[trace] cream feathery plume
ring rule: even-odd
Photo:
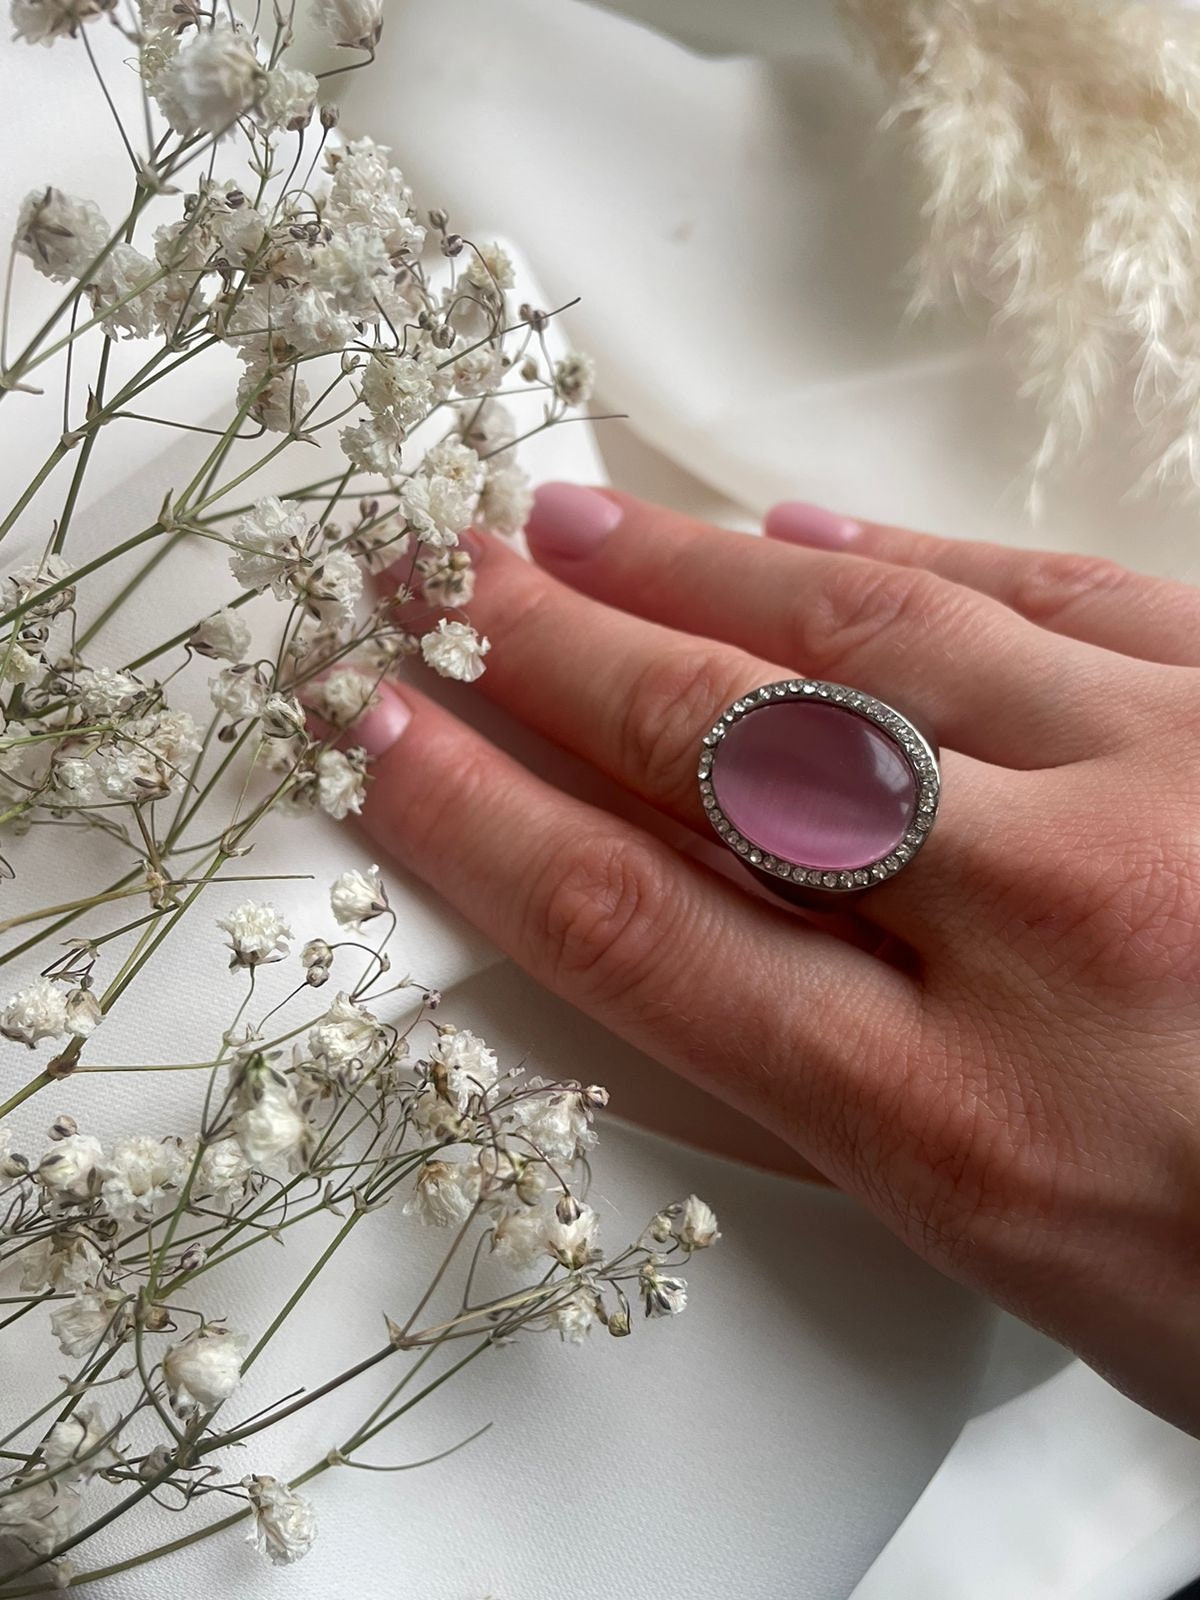
[[[842,0],[895,92],[889,120],[907,133],[924,186],[928,236],[917,263],[916,307],[940,303],[950,293],[988,303],[1045,424],[1034,468],[1034,489],[1054,464],[1086,444],[1102,415],[1125,407],[1146,461],[1145,482],[1200,483],[1200,14],[1141,0]]]

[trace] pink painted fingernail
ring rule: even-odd
[[[562,482],[550,482],[538,488],[526,527],[528,541],[535,555],[552,559],[580,559],[594,554],[622,519],[622,509],[616,502],[594,489]]]
[[[774,506],[768,511],[764,520],[764,532],[768,538],[828,550],[842,549],[852,544],[863,531],[860,523],[818,506],[799,501],[785,501]]]
[[[349,730],[346,742],[361,746],[372,759],[382,756],[400,739],[411,719],[411,708],[390,683],[383,681],[378,686],[378,703],[370,708]]]

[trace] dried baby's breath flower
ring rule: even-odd
[[[75,454],[61,497],[44,471],[16,508],[29,547],[49,553],[0,580],[0,831],[60,841],[74,868],[71,903],[24,916],[12,957],[27,961],[0,1016],[3,1049],[47,1048],[28,1083],[13,1082],[0,1129],[0,1263],[9,1265],[0,1370],[29,1342],[28,1415],[12,1435],[34,1454],[0,1461],[0,1542],[68,1586],[78,1577],[63,1548],[98,1518],[115,1525],[128,1504],[189,1519],[212,1493],[245,1497],[257,1546],[282,1565],[312,1545],[313,1507],[278,1477],[223,1481],[231,1447],[314,1405],[362,1369],[364,1352],[348,1350],[343,1371],[296,1383],[230,1424],[210,1417],[237,1393],[247,1349],[259,1357],[308,1299],[336,1243],[388,1205],[447,1232],[435,1286],[461,1308],[447,1327],[443,1306],[387,1317],[389,1344],[365,1363],[455,1338],[486,1348],[527,1330],[579,1343],[597,1320],[616,1336],[630,1330],[626,1285],[641,1274],[648,1308],[683,1309],[673,1264],[716,1239],[713,1213],[692,1198],[605,1258],[587,1164],[603,1089],[527,1078],[472,1031],[441,1022],[443,995],[394,970],[396,923],[378,867],[351,867],[332,884],[327,911],[290,898],[287,921],[266,899],[274,860],[294,882],[307,877],[306,819],[361,811],[372,762],[346,735],[406,657],[469,683],[490,649],[464,618],[475,575],[461,536],[474,524],[512,535],[528,513],[530,486],[514,455],[522,436],[556,425],[591,386],[590,363],[549,353],[550,313],[508,305],[517,271],[503,246],[464,238],[443,209],[423,211],[383,145],[328,139],[337,111],[316,106],[318,79],[293,61],[288,17],[265,11],[246,27],[191,0],[135,0],[115,17],[150,102],[134,189],[114,231],[94,204],[40,184],[22,204],[14,244],[13,296],[29,272],[56,280],[56,314],[26,348],[13,338],[4,387],[54,393],[57,451]],[[131,416],[186,431],[200,457],[177,479],[173,450],[151,461],[153,523],[100,550],[76,507],[97,432]],[[172,1071],[177,1126],[121,1129],[104,1144],[62,1111],[33,1159],[21,1153],[26,1101],[82,1071]],[[192,995],[193,965],[158,951],[199,898],[226,881],[245,884],[218,920],[241,981]],[[68,40],[109,0],[15,0],[15,31],[30,41]],[[383,15],[379,0],[318,0],[318,17],[331,43],[372,53]],[[216,344],[230,369],[227,417],[187,416],[187,361]],[[124,1020],[132,1011],[169,1057],[179,1012],[212,1035],[193,1061],[130,1059]],[[390,1424],[378,1411],[301,1475],[343,1465]],[[173,560],[177,544],[229,568],[216,603]],[[229,1263],[252,1291],[244,1337],[222,1322]],[[83,378],[94,351],[105,369],[114,339],[147,344],[107,385]],[[293,1281],[273,1303],[275,1273],[255,1273],[252,1250],[278,1252]],[[119,653],[110,615],[137,606],[134,659]],[[342,469],[313,468],[310,447],[341,432]],[[165,615],[141,586],[151,575],[172,606],[197,600],[186,616]],[[487,1256],[518,1276],[489,1298]],[[342,987],[330,1002],[313,996],[331,978],[336,953]],[[386,1301],[395,1283],[383,1272],[362,1290]],[[28,852],[3,852],[0,878],[23,868]],[[222,1525],[202,1512],[181,1543]],[[167,404],[155,405],[159,380],[180,373]],[[366,580],[388,569],[388,602]],[[269,828],[301,830],[259,849]],[[115,881],[104,864],[114,848],[125,865]],[[319,937],[329,912],[346,936]],[[295,924],[300,966],[286,962]]]
[[[196,1330],[168,1349],[163,1358],[163,1374],[175,1408],[182,1416],[219,1406],[232,1395],[240,1382],[242,1358],[246,1347],[245,1339],[222,1326],[213,1324]]]
[[[312,18],[323,28],[329,39],[336,46],[372,51],[381,37],[383,22],[382,0],[313,0]]]
[[[217,926],[228,934],[231,953],[230,968],[251,968],[280,960],[287,954],[292,933],[290,927],[271,905],[247,900],[222,918],[217,919]]]
[[[249,626],[238,612],[226,607],[208,617],[196,626],[188,640],[190,648],[203,655],[236,663],[244,659],[250,648],[251,636]]]
[[[56,281],[63,282],[79,277],[100,254],[109,240],[109,227],[98,207],[91,201],[70,196],[51,187],[28,194],[18,215],[14,243],[17,253],[28,258],[41,273]]]
[[[372,866],[365,873],[357,869],[352,869],[340,875],[333,883],[330,893],[331,907],[339,926],[357,932],[364,923],[388,911],[388,902],[378,866]]]
[[[695,1250],[709,1247],[720,1239],[716,1214],[711,1207],[694,1195],[690,1195],[682,1204],[673,1231],[681,1247],[690,1253]]]
[[[308,1553],[316,1537],[316,1515],[311,1502],[272,1476],[250,1476],[242,1480],[254,1512],[252,1529],[246,1538],[275,1565],[289,1565]]]
[[[572,353],[555,364],[553,378],[555,391],[569,405],[583,404],[591,398],[595,377],[595,365],[591,358],[579,353]]]
[[[442,618],[434,631],[425,634],[420,642],[424,661],[441,676],[472,683],[484,674],[483,658],[490,648],[490,641],[480,637],[469,624]]]

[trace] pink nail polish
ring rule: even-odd
[[[595,553],[622,519],[622,510],[618,504],[597,490],[567,483],[553,482],[541,486],[536,492],[532,511],[526,525],[526,534],[531,548],[536,556],[556,560],[585,558]]]
[[[820,507],[800,501],[788,501],[777,504],[768,511],[764,520],[764,532],[768,538],[828,550],[844,549],[853,543],[862,532],[862,525],[854,520]]]
[[[378,686],[379,701],[349,729],[346,743],[361,746],[372,759],[382,756],[399,740],[411,720],[412,710],[393,686],[385,681]]]

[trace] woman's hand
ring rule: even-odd
[[[700,838],[710,836],[695,783],[699,738],[728,703],[758,684],[798,673],[841,681],[898,703],[936,731],[944,748],[941,816],[918,860],[861,901],[861,921],[815,925],[706,867],[637,824],[558,792],[417,692],[387,690],[363,737],[378,757],[365,819],[370,831],[543,982],[664,1062],[761,1121],[873,1210],[923,1257],[1059,1338],[1146,1405],[1200,1432],[1200,593],[1095,561],[942,541],[785,506],[771,516],[765,541],[717,530],[617,495],[554,484],[541,491],[528,534],[538,566],[482,539],[473,622],[493,640],[483,692]]]

